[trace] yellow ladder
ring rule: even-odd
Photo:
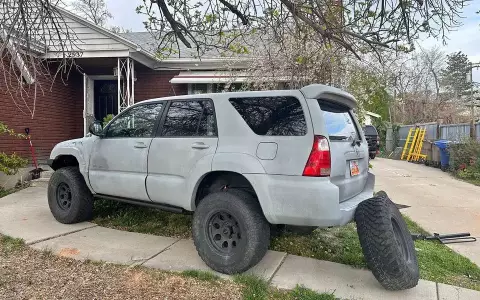
[[[410,149],[414,144],[415,138],[417,133],[415,128],[410,128],[402,153],[401,158],[401,160],[404,160],[406,157],[407,152],[409,148],[409,143],[410,145]]]
[[[419,132],[417,138],[415,147],[411,157],[411,159],[409,158],[406,159],[410,161],[417,161],[421,158],[425,159],[426,157],[426,155],[422,154],[421,153],[423,147],[423,143],[426,132],[426,131],[425,127],[424,129],[418,129]]]
[[[414,134],[412,142],[410,146],[410,147],[406,160],[409,161],[410,161],[412,156],[414,153],[415,149],[417,146],[417,142],[419,138],[420,129],[419,128],[415,128],[417,129],[414,129]]]

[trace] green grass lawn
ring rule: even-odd
[[[270,249],[296,255],[336,262],[353,266],[359,268],[367,268],[365,262],[354,223],[350,223],[346,226],[326,229],[318,229],[309,235],[298,235],[290,233],[272,239]],[[94,222],[102,226],[124,230],[151,234],[186,238],[191,237],[191,215],[181,215],[104,200],[98,200],[95,204],[95,217]],[[472,289],[480,290],[480,268],[466,258],[454,252],[444,245],[430,241],[416,241],[415,245],[419,262],[421,278],[442,283],[454,285]],[[405,217],[411,233],[426,233],[423,229],[409,219]]]

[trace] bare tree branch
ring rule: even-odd
[[[111,14],[108,10],[106,5],[105,0],[76,0],[72,2],[72,6],[74,10],[83,17],[97,25],[101,26],[105,26],[108,20],[112,18]]]
[[[236,35],[250,35],[259,30],[266,32],[278,32],[293,24],[300,28],[309,27],[317,32],[316,40],[321,43],[329,43],[337,45],[351,52],[358,58],[364,53],[373,52],[378,54],[379,49],[385,48],[397,51],[409,52],[414,50],[415,41],[420,33],[445,41],[449,31],[460,25],[461,12],[468,0],[421,0],[415,1],[393,0],[344,0],[340,1],[326,0],[206,0],[198,2],[191,1],[143,0],[144,5],[140,5],[137,11],[148,16],[146,27],[165,44],[159,44],[159,49],[176,49],[170,52],[179,53],[181,47],[176,46],[176,37],[190,49],[192,40],[197,45],[199,56],[210,48],[223,48],[233,45],[228,40],[238,39]],[[177,36],[164,39],[159,36],[171,31]],[[150,9],[152,3],[158,4],[160,15],[154,10]]]
[[[57,0],[2,0],[0,4],[0,70],[0,76],[6,88],[5,92],[9,94],[16,107],[23,113],[33,118],[35,114],[38,95],[43,94],[46,88],[50,88],[57,75],[68,76],[69,71],[75,64],[74,59],[79,52],[76,46],[77,41],[76,36],[69,28],[57,6],[61,2]],[[55,64],[50,64],[43,56],[48,52],[54,55]]]

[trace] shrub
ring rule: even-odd
[[[113,114],[109,114],[103,118],[103,127],[105,127],[114,117],[114,115]]]
[[[28,164],[28,160],[23,158],[19,156],[15,153],[9,155],[3,152],[0,152],[0,172],[9,175],[13,175],[17,173],[20,168],[24,167]],[[25,138],[25,135],[16,133],[11,129],[10,129],[4,124],[0,121],[0,135],[4,134],[18,138]]]
[[[459,144],[455,144],[450,146],[450,164],[453,172],[458,176],[463,179],[471,179],[480,180],[480,143],[473,139],[468,139]]]

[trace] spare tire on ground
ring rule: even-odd
[[[361,203],[357,208],[355,215],[355,220],[357,224],[357,230],[362,248],[368,267],[382,286],[389,290],[400,290],[412,288],[418,284],[419,278],[419,268],[413,240],[405,222],[399,211],[393,202],[387,197],[385,192],[382,191],[372,198]]]

